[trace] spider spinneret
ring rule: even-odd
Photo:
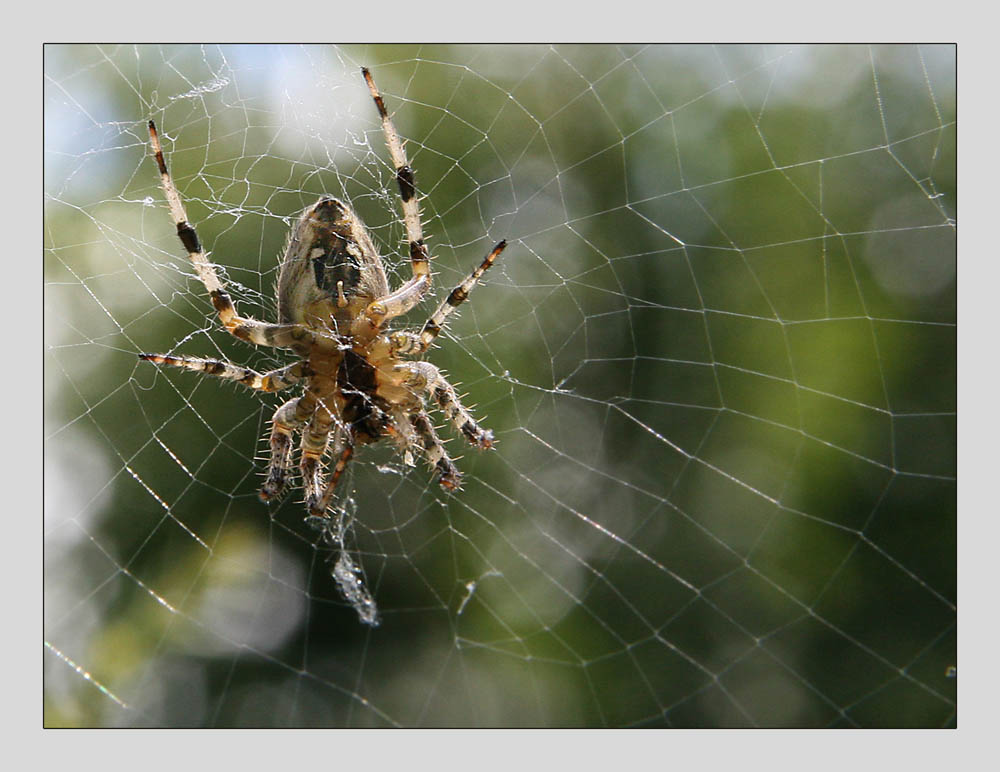
[[[149,120],[150,140],[168,205],[180,239],[210,297],[224,329],[235,337],[255,345],[291,349],[300,360],[264,374],[220,360],[163,354],[139,354],[141,360],[178,367],[237,382],[257,391],[274,392],[302,383],[302,394],[283,403],[273,415],[269,440],[270,456],[260,497],[267,502],[283,494],[291,472],[294,433],[300,434],[298,471],[310,516],[325,517],[334,491],[357,446],[391,437],[410,464],[414,453],[424,456],[444,489],[457,490],[462,477],[437,434],[424,404],[430,399],[469,443],[484,450],[493,447],[493,432],[479,426],[439,369],[429,362],[402,358],[424,355],[442,329],[446,319],[466,298],[507,245],[501,240],[463,282],[453,289],[419,331],[385,331],[384,324],[416,307],[431,286],[430,255],[423,238],[413,170],[370,72],[361,70],[377,109],[398,182],[413,277],[390,291],[382,261],[363,223],[349,204],[326,194],[304,211],[289,236],[277,278],[277,324],[241,317],[187,218],[183,203],[168,171],[155,124]],[[323,465],[332,444],[333,468],[324,482]]]

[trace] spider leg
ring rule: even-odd
[[[291,386],[310,374],[306,364],[300,361],[288,366],[264,373],[259,373],[249,368],[240,367],[224,361],[186,356],[176,356],[144,353],[138,355],[140,360],[182,368],[228,380],[233,380],[251,389],[268,392],[275,392]]]
[[[439,474],[438,483],[447,490],[455,490],[461,485],[461,474],[447,453],[442,442],[436,433],[427,414],[422,411],[411,417],[411,423],[423,442],[423,449],[428,462]]]
[[[399,407],[392,409],[391,416],[392,420],[387,425],[386,430],[389,435],[393,437],[403,454],[403,461],[406,466],[414,466],[413,448],[422,449],[421,441],[410,421],[407,412]]]
[[[272,429],[269,440],[270,448],[270,457],[264,483],[259,492],[259,496],[264,503],[280,496],[284,489],[291,464],[292,436],[293,432],[304,424],[309,415],[300,407],[302,397],[289,400],[277,409],[272,419]]]
[[[368,69],[362,67],[362,72],[379,113],[386,143],[396,171],[396,178],[400,190],[401,202],[409,246],[409,250],[414,278],[425,277],[429,280],[428,251],[423,241],[422,230],[413,172],[408,163],[403,145],[387,111],[381,96]]]
[[[311,418],[303,430],[300,445],[300,469],[305,505],[312,513],[316,510],[323,494],[322,475],[322,460],[327,450],[332,422],[332,416],[325,407],[319,406],[313,413]]]
[[[379,114],[385,139],[395,171],[401,199],[401,204],[409,248],[413,277],[390,295],[371,304],[365,315],[380,326],[384,321],[405,313],[415,306],[431,285],[429,265],[430,255],[424,242],[413,169],[409,166],[403,144],[393,124],[380,94],[368,69],[362,67],[362,73]]]
[[[317,517],[325,517],[335,490],[340,479],[354,453],[354,440],[348,431],[342,431],[338,428],[334,441],[334,450],[333,454],[337,460],[331,472],[323,493],[316,504],[310,507],[310,515]]]
[[[433,396],[439,408],[468,442],[482,449],[489,449],[493,447],[494,439],[492,431],[481,428],[463,404],[454,388],[444,377],[436,366],[428,362],[405,362],[394,366],[392,370],[405,374],[404,384],[411,389],[424,391]]]
[[[477,285],[482,276],[493,264],[496,259],[506,246],[506,240],[501,240],[479,265],[454,289],[425,323],[415,347],[410,353],[419,354],[426,351],[441,331],[447,317],[457,309],[468,297],[471,292]]]
[[[151,119],[147,124],[151,142],[171,216],[176,226],[178,236],[189,256],[199,277],[209,294],[213,305],[224,327],[229,333],[242,340],[259,345],[290,348],[306,354],[309,347],[318,337],[305,326],[296,324],[271,324],[239,316],[231,297],[206,255],[194,227],[190,224],[182,201],[166,165],[159,136],[154,123]]]

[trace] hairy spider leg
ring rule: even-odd
[[[300,409],[309,411],[310,416],[302,430],[300,444],[300,472],[305,504],[311,512],[315,512],[323,495],[324,487],[322,478],[323,458],[329,445],[330,433],[336,419],[332,407],[326,405],[310,389],[301,398]]]
[[[325,517],[334,492],[341,477],[354,453],[354,441],[347,431],[338,431],[335,438],[333,453],[337,460],[331,472],[322,496],[310,510],[310,514],[317,517]]]
[[[430,466],[439,473],[439,484],[447,490],[455,490],[459,488],[462,476],[460,472],[448,455],[441,440],[436,433],[430,420],[426,413],[421,412],[411,418],[411,422],[423,442],[424,454]]]
[[[471,272],[467,278],[454,288],[426,322],[419,336],[419,341],[412,353],[417,354],[424,353],[440,333],[447,318],[453,312],[462,304],[477,285],[481,277],[493,264],[496,259],[506,247],[506,240],[501,240],[480,264]]]
[[[363,75],[379,114],[385,139],[394,168],[399,189],[412,269],[413,277],[388,297],[377,300],[370,305],[366,313],[379,327],[386,320],[405,313],[414,307],[430,287],[431,281],[429,266],[430,255],[424,242],[413,169],[409,166],[403,144],[386,109],[383,99],[368,69],[362,68]]]
[[[263,322],[239,316],[231,297],[206,255],[194,227],[190,224],[182,201],[166,165],[158,133],[154,122],[150,119],[148,126],[151,143],[171,215],[176,227],[178,236],[196,270],[199,278],[209,293],[212,303],[225,329],[237,338],[257,345],[290,348],[304,354],[317,338],[313,331],[300,324],[276,324]]]
[[[413,389],[425,392],[433,397],[444,414],[468,442],[482,449],[489,449],[493,447],[494,440],[492,431],[481,428],[467,409],[463,406],[455,389],[444,377],[439,369],[430,362],[406,362],[395,365],[392,370],[406,374],[405,385]]]
[[[301,397],[296,397],[283,404],[272,416],[272,429],[269,439],[270,455],[264,483],[259,491],[259,496],[262,501],[267,502],[280,496],[284,490],[291,464],[293,432],[301,427],[310,416],[304,408],[300,408]]]
[[[227,380],[235,381],[248,388],[266,392],[276,392],[294,385],[310,374],[306,364],[300,361],[284,367],[262,373],[224,361],[188,356],[178,356],[142,353],[138,355],[140,360],[182,368]]]

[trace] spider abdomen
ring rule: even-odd
[[[378,254],[361,220],[349,205],[335,198],[324,196],[303,212],[291,234],[280,267],[276,290],[279,321],[283,323],[303,323],[315,328],[350,322],[359,316],[372,300],[389,294],[388,283]]]

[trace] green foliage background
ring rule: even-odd
[[[46,503],[46,724],[52,726],[948,726],[955,724],[955,50],[948,46],[346,46],[47,46],[45,59]],[[454,497],[437,490],[422,467],[404,473],[389,448],[367,449],[348,480],[357,505],[356,548],[384,620],[376,630],[361,626],[329,577],[329,552],[305,524],[295,496],[269,511],[255,497],[265,425],[279,400],[136,362],[140,350],[220,356],[263,369],[287,361],[281,353],[253,350],[222,334],[176,240],[148,152],[145,121],[156,119],[189,214],[246,314],[269,319],[276,261],[292,218],[324,191],[349,197],[374,232],[396,283],[406,277],[392,174],[371,103],[359,74],[361,64],[372,68],[416,169],[441,297],[502,237],[511,245],[430,358],[459,380],[500,440],[496,454],[465,453],[466,488]]]

